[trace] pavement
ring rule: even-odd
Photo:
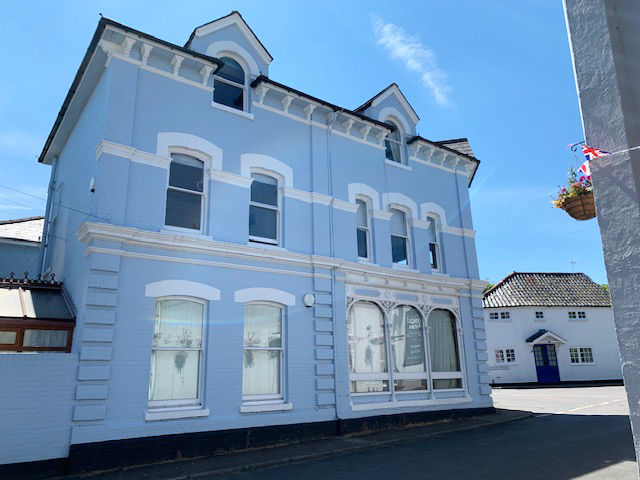
[[[161,464],[134,467],[97,474],[68,477],[64,480],[90,479],[95,480],[172,480],[229,478],[239,480],[288,480],[365,479],[369,480],[458,479],[529,479],[638,480],[638,474],[623,387],[585,387],[581,388],[494,389],[493,395],[498,413],[446,422],[438,422],[421,426],[353,436],[335,437],[324,440],[241,452]]]

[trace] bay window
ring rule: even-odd
[[[258,173],[252,173],[251,178],[252,176],[249,218],[249,239],[253,241],[265,243],[277,244],[279,239],[279,204],[278,181],[276,178],[266,175]]]
[[[200,160],[188,155],[173,153],[171,156],[172,160],[170,165],[169,180],[167,191],[166,202],[165,225],[198,231],[202,231],[204,195],[204,163]]]
[[[433,389],[458,389],[462,388],[462,374],[460,365],[460,361],[457,329],[455,316],[449,311],[441,309],[435,309],[430,313],[428,321],[428,331],[431,362]]]
[[[394,389],[396,392],[403,391],[423,390],[427,389],[427,375],[426,370],[424,332],[422,317],[414,307],[408,306],[398,306],[392,312],[390,318],[390,337],[393,366]]]
[[[347,320],[349,377],[351,393],[389,392],[389,377],[387,363],[386,339],[384,317],[379,307],[370,302],[357,302],[350,309]]]
[[[283,324],[283,309],[279,306],[266,303],[250,303],[245,305],[244,314],[244,332],[242,392],[243,401],[282,400],[284,396],[283,379],[284,361]]]
[[[357,210],[356,215],[356,220],[357,226],[356,230],[357,236],[357,246],[358,258],[366,260],[371,260],[370,245],[370,221],[368,205],[363,199],[356,199]]]
[[[201,383],[203,359],[203,332],[205,303],[195,299],[174,297],[157,300],[156,307],[152,347],[149,394],[149,407],[176,407],[202,405]]]
[[[390,208],[391,216],[390,226],[391,232],[392,263],[399,265],[409,265],[410,261],[409,256],[409,240],[406,214],[402,210]]]

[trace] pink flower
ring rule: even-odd
[[[585,176],[581,176],[579,180],[581,181],[579,182],[584,182],[586,178]]]
[[[566,187],[562,187],[561,190],[561,192],[566,192]]]
[[[589,181],[591,181],[591,175],[590,175],[585,178]]]

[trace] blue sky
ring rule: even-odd
[[[542,0],[428,1],[405,2],[324,0],[320,2],[278,1],[201,1],[197,2],[97,1],[86,0],[57,2],[1,2],[0,125],[0,184],[28,193],[23,195],[0,187],[0,219],[43,214],[49,170],[34,159],[40,151],[97,24],[100,14],[179,45],[184,43],[194,27],[238,9],[275,59],[270,68],[271,78],[331,102],[354,108],[390,83],[396,82],[421,118],[419,134],[434,140],[467,136],[482,164],[471,189],[471,194],[481,278],[495,282],[512,271],[584,271],[600,284],[606,280],[597,220],[578,222],[550,206],[550,199],[565,178],[567,168],[579,162],[565,145],[582,140],[582,131],[561,1]]]

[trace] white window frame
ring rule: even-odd
[[[413,218],[411,210],[401,205],[391,204],[388,211],[392,214],[392,209],[403,213],[405,220],[405,226],[406,234],[405,238],[407,255],[407,264],[393,262],[393,251],[392,253],[392,265],[397,268],[413,268],[413,258],[411,244],[412,223],[409,219]],[[391,245],[391,237],[393,236],[400,237],[400,235],[396,235],[390,232],[389,240]]]
[[[194,235],[204,235],[207,230],[206,221],[208,217],[207,212],[209,189],[209,174],[211,162],[211,157],[199,151],[184,147],[171,147],[168,154],[171,158],[173,154],[177,154],[189,156],[203,162],[203,192],[198,192],[178,187],[174,187],[169,184],[170,180],[170,164],[167,170],[166,179],[166,184],[164,200],[164,230],[172,231]],[[192,194],[200,194],[201,198],[201,209],[200,228],[199,230],[187,228],[166,224],[167,193],[169,189]]]
[[[489,320],[498,320],[500,319],[499,312],[489,312]]]
[[[251,188],[252,184],[249,185],[249,209],[253,206],[276,211],[276,240],[269,238],[250,235],[248,236],[249,242],[267,244],[281,246],[281,236],[282,200],[282,190],[283,180],[281,176],[275,172],[258,168],[251,168],[249,175],[258,174],[270,177],[276,180],[277,200],[277,206],[270,205],[252,201],[251,198]],[[251,176],[253,184],[253,177]]]
[[[252,304],[261,305],[269,305],[280,309],[281,333],[281,347],[277,348],[271,347],[248,347],[252,350],[280,350],[280,394],[252,395],[242,395],[242,401],[243,405],[259,405],[277,403],[284,403],[287,397],[286,392],[286,382],[285,378],[286,358],[286,305],[270,301],[255,300],[255,301],[244,302],[244,306]],[[244,357],[244,352],[247,348],[244,344],[244,329],[243,331],[243,340],[242,351]],[[246,319],[243,317],[243,328]]]
[[[572,346],[568,348],[569,354],[570,365],[595,365],[595,361],[594,348],[591,346]],[[583,361],[583,350],[588,350],[589,350],[592,362]],[[573,358],[571,354],[574,349],[577,354],[577,362],[573,362]]]
[[[499,349],[495,349],[495,364],[504,364],[506,363],[506,359],[504,349],[500,348]]]
[[[435,372],[431,370],[430,362],[429,365],[431,381],[438,379],[460,379],[461,388],[439,389],[434,389],[432,383],[429,387],[434,393],[447,392],[455,392],[466,391],[466,379],[463,374],[465,368],[464,355],[463,351],[464,347],[463,343],[462,330],[459,317],[454,312],[446,308],[437,308],[429,311],[429,317],[433,311],[437,309],[449,311],[453,317],[455,322],[456,342],[458,356],[458,360],[460,368],[460,372]],[[429,333],[428,316],[427,318],[427,333]]]
[[[238,62],[244,73],[244,84],[237,83],[221,77],[214,72],[213,77],[213,83],[212,102],[216,105],[236,111],[248,112],[248,94],[249,90],[248,86],[249,76],[249,69],[243,58],[233,52],[223,51],[225,52],[220,52],[218,58],[228,57]],[[233,107],[221,103],[215,102],[215,81],[219,81],[242,89],[243,95],[243,107],[241,111]]]
[[[385,162],[395,165],[406,165],[407,163],[404,158],[405,157],[403,141],[404,137],[403,129],[399,126],[399,122],[393,118],[388,118],[383,122],[394,127],[394,131],[388,133],[385,137],[385,144],[387,141],[395,143],[399,146],[399,153],[400,157],[398,161],[389,159],[386,156],[386,144],[385,147]],[[395,130],[398,134],[399,140],[389,139]]]
[[[390,360],[387,364],[390,376],[390,390],[394,396],[428,392],[432,392],[430,361],[430,354],[427,337],[428,333],[426,321],[422,312],[413,305],[403,303],[396,305],[389,313],[383,312],[385,320],[385,328],[388,351],[391,355],[391,323],[389,317],[396,308],[406,307],[410,307],[416,310],[421,319],[422,325],[423,350],[424,356],[425,372],[416,373],[402,373],[394,371],[394,365],[395,359],[392,355]],[[417,390],[395,391],[395,380],[425,380],[426,384],[426,388]]]
[[[512,365],[517,363],[517,359],[516,352],[515,348],[511,347],[508,347],[504,349],[505,359],[505,363],[508,364],[512,364]],[[509,352],[510,350],[513,354],[513,360],[509,360]]]
[[[577,312],[575,311],[568,311],[568,319],[571,320],[577,320]]]
[[[156,411],[164,409],[183,409],[202,408],[204,397],[203,392],[204,388],[205,366],[206,338],[207,313],[208,301],[200,298],[181,295],[182,296],[164,296],[155,298],[154,309],[154,319],[153,326],[155,329],[155,314],[158,302],[164,301],[179,300],[203,304],[202,333],[202,342],[200,348],[157,347],[153,348],[153,338],[152,341],[150,352],[157,350],[173,351],[177,350],[192,351],[200,351],[199,359],[198,380],[198,394],[197,399],[189,400],[148,400],[148,407],[149,411]],[[152,353],[150,353],[149,362],[151,366]],[[149,377],[149,384],[151,379]]]
[[[372,226],[371,217],[372,219],[371,210],[371,200],[366,197],[359,195],[355,197],[356,206],[358,201],[363,202],[366,210],[366,218],[367,226],[363,227],[359,226],[357,222],[357,210],[356,213],[356,234],[358,230],[364,230],[365,232],[367,248],[367,257],[360,257],[357,252],[356,252],[359,260],[367,262],[373,262],[372,254],[373,250],[372,245],[372,237],[371,230]],[[356,236],[356,249],[357,251],[357,234]]]
[[[578,311],[577,313],[578,319],[585,320],[587,319],[586,311]]]
[[[508,311],[502,311],[504,312],[500,312],[500,319],[503,320],[510,320],[510,312]]]
[[[544,312],[542,311],[535,311],[535,319],[537,320],[544,319]]]
[[[433,222],[434,230],[435,242],[428,242],[429,250],[429,256],[431,255],[431,245],[433,244],[435,246],[435,250],[436,262],[437,266],[435,269],[432,265],[431,258],[429,257],[429,267],[431,272],[436,273],[442,273],[443,271],[442,259],[440,243],[439,239],[440,235],[439,222],[437,218],[432,215],[428,215],[425,219],[429,222]]]

